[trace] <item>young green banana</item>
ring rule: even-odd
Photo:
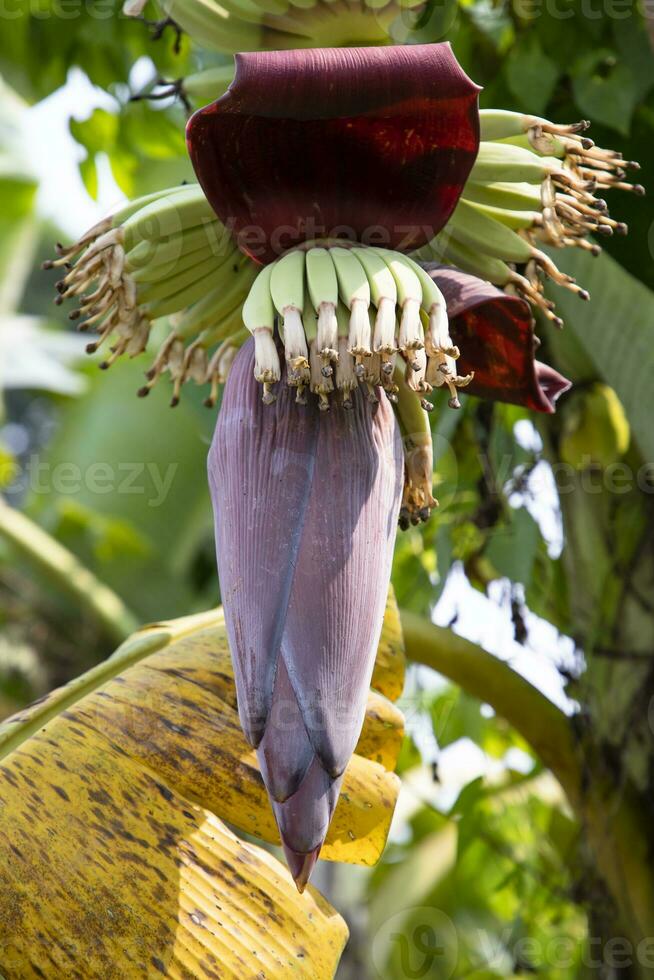
[[[469,180],[475,183],[510,182],[524,182],[539,185],[552,171],[539,156],[529,150],[509,144],[481,141],[479,151],[470,175]]]
[[[414,370],[418,370],[418,361],[414,352],[424,349],[424,332],[420,316],[420,309],[423,297],[421,284],[412,264],[404,260],[401,254],[385,250],[378,250],[392,274],[396,284],[398,303],[401,309],[401,316],[398,343],[399,348],[407,359]]]
[[[253,336],[255,344],[255,379],[264,385],[264,403],[269,404],[275,399],[270,386],[280,380],[281,374],[279,358],[274,340],[275,310],[271,293],[271,277],[274,266],[268,265],[261,270],[249,292],[243,306],[243,323]]]
[[[249,260],[241,256],[239,261],[225,270],[221,268],[216,285],[212,285],[212,281],[207,282],[208,291],[196,302],[175,315],[176,331],[183,337],[190,337],[203,331],[215,329],[231,311],[235,305],[243,305],[257,276],[257,269]]]
[[[530,230],[541,227],[542,223],[542,214],[540,210],[520,210],[497,206],[492,206],[471,201],[467,198],[462,199],[473,208],[515,231]]]
[[[453,359],[459,357],[459,350],[453,343],[449,333],[449,325],[445,300],[442,293],[432,278],[418,263],[406,256],[403,260],[412,267],[420,283],[422,294],[422,309],[426,315],[428,326],[425,335],[425,347],[430,358],[434,356],[443,354]]]
[[[466,183],[462,196],[469,201],[495,208],[535,211],[540,209],[542,205],[541,187],[536,184],[531,184],[524,182],[509,182],[511,181],[480,183],[470,180]]]
[[[583,120],[577,123],[569,125],[562,125],[554,124],[541,117],[530,115],[508,110],[484,109],[479,111],[481,139],[485,141],[490,140],[500,140],[520,136],[527,133],[535,127],[545,132],[557,135],[570,135],[582,133],[589,127],[590,123]]]
[[[373,329],[373,351],[380,356],[382,375],[392,375],[394,356],[397,350],[396,341],[396,308],[398,297],[397,285],[391,270],[381,254],[376,250],[368,248],[354,248],[353,252],[363,267],[369,282],[372,301],[377,311]]]
[[[364,268],[352,250],[344,247],[334,247],[329,250],[334,263],[338,282],[340,299],[350,311],[349,334],[349,352],[355,359],[355,373],[360,379],[366,374],[363,359],[372,355],[370,324],[368,314],[371,299],[369,282]]]
[[[352,409],[352,392],[358,387],[359,379],[354,370],[354,361],[350,354],[349,347],[350,319],[350,310],[339,300],[336,310],[338,333],[338,360],[336,364],[335,375],[336,386],[343,399],[343,406],[348,409]]]
[[[136,299],[138,305],[148,310],[156,309],[158,304],[168,300],[172,296],[181,294],[185,290],[192,289],[195,283],[200,281],[204,282],[204,292],[210,287],[211,279],[220,270],[223,259],[210,255],[197,263],[192,264],[182,271],[178,271],[173,275],[166,278],[148,282],[137,282]],[[184,308],[190,303],[184,302],[174,308],[171,312]],[[163,314],[154,313],[152,319]]]
[[[213,225],[216,221],[216,217],[199,186],[194,184],[179,188],[169,195],[152,202],[135,212],[122,223],[122,232],[121,243],[126,251],[130,251],[140,242],[144,240],[154,241],[179,234],[188,229]]]
[[[239,253],[220,221],[205,225],[199,226],[172,236],[156,240],[143,240],[125,255],[124,272],[136,281],[151,281],[155,279],[166,278],[169,274],[182,270],[182,265],[192,254],[199,261],[212,255],[228,259]]]
[[[304,391],[310,379],[308,349],[302,323],[302,313],[304,309],[305,281],[305,252],[298,250],[288,253],[273,264],[270,282],[270,290],[274,305],[281,316],[280,334],[284,344],[288,383],[298,388],[297,397],[298,401],[303,401]]]
[[[318,315],[316,344],[321,362],[321,369],[326,377],[332,376],[331,362],[338,361],[338,326],[336,316],[336,309],[338,302],[338,282],[335,267],[329,251],[324,248],[310,248],[306,254],[306,267],[308,291],[314,308]]]
[[[183,301],[183,295],[187,290],[197,294],[196,284],[203,283],[203,288],[196,296],[197,300],[211,288],[217,277],[221,277],[221,269],[224,259],[209,254],[199,262],[169,277],[147,282],[137,283],[136,296],[136,303],[149,313],[152,319],[180,310],[196,300]],[[179,304],[164,313],[158,312],[160,304],[168,305],[172,296],[180,296]]]
[[[333,370],[330,364],[326,365],[319,348],[317,333],[318,333],[317,314],[314,304],[307,290],[302,318],[303,326],[309,349],[310,379],[310,391],[318,397],[318,403],[320,411],[328,411],[330,407],[329,396],[334,389]],[[337,316],[334,309],[334,322]]]

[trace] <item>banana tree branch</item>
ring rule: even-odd
[[[448,629],[436,626],[420,616],[402,609],[401,618],[407,655],[412,660],[437,670],[473,696],[487,703],[526,739],[543,762],[559,780],[574,807],[579,803],[581,780],[581,766],[571,724],[565,714],[507,664],[489,653],[479,646],[457,635]]]
[[[648,941],[654,933],[654,889],[652,885],[650,832],[637,797],[629,790],[615,786],[592,754],[576,743],[570,723],[566,715],[508,665],[475,644],[410,612],[401,610],[401,618],[407,655],[412,660],[437,670],[473,696],[489,704],[523,736],[560,782],[581,824],[583,835],[590,845],[595,865],[605,879],[620,912],[625,932],[637,946]],[[641,965],[636,975],[643,980],[654,977],[654,970]]]
[[[103,626],[110,638],[119,643],[139,627],[138,621],[119,596],[97,578],[68,550],[24,514],[11,507],[0,498],[0,537],[4,539],[35,567],[93,615]]]

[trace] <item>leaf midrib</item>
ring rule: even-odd
[[[219,608],[202,614],[187,617],[170,624],[154,624],[146,627],[131,636],[107,659],[48,695],[42,704],[37,703],[32,708],[28,707],[18,714],[28,713],[23,721],[14,722],[11,718],[0,725],[0,762],[58,715],[127,669],[176,640],[223,622],[223,610]]]

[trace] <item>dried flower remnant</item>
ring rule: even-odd
[[[444,230],[416,254],[420,259],[447,262],[524,298],[557,326],[562,325],[553,300],[543,292],[547,278],[587,301],[589,293],[570,276],[560,271],[552,257],[543,251],[543,245],[555,249],[578,247],[597,257],[602,248],[593,237],[627,233],[627,225],[610,217],[605,199],[596,195],[614,189],[644,195],[643,185],[626,182],[627,170],[638,171],[638,163],[624,160],[619,152],[598,147],[585,135],[589,122],[566,125],[555,124],[544,119],[504,110],[489,109],[480,111],[480,150],[455,212]]]
[[[156,322],[167,323],[168,331],[155,353],[139,395],[146,396],[164,372],[168,372],[173,383],[172,405],[178,404],[182,385],[188,381],[212,385],[208,401],[215,405],[218,385],[226,378],[226,352],[241,344],[246,335],[242,322],[242,307],[257,270],[238,249],[227,230],[216,218],[199,187],[184,185],[137,199],[97,225],[71,246],[57,246],[58,257],[43,264],[47,268],[61,269],[63,275],[57,284],[57,304],[74,299],[80,304],[69,315],[80,331],[97,335],[87,346],[88,354],[109,348],[99,367],[108,369],[122,356],[135,357],[147,349]]]

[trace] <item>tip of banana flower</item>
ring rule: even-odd
[[[544,410],[550,413],[554,411],[556,402],[561,395],[568,391],[571,387],[571,382],[569,381],[548,365],[536,360],[535,367],[537,383],[544,397],[545,403]]]
[[[295,882],[298,892],[303,893],[319,857],[322,845],[319,845],[311,851],[306,853],[296,852],[284,843],[283,848],[289,870]]]

